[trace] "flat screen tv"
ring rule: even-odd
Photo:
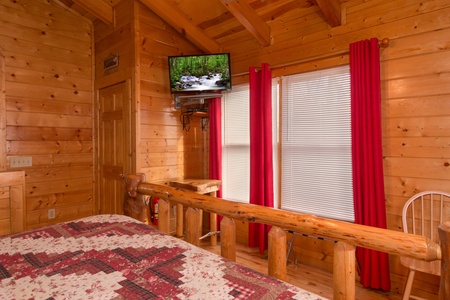
[[[231,80],[230,57],[229,53],[221,53],[217,54],[190,55],[178,56],[168,56],[171,93],[202,93],[223,91],[227,91],[231,90]]]

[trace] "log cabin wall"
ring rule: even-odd
[[[404,202],[415,193],[428,189],[450,190],[448,186],[449,179],[450,103],[448,99],[450,92],[450,3],[445,0],[428,1],[408,0],[349,0],[342,6],[342,26],[329,27],[315,4],[310,6],[311,14],[305,18],[298,18],[295,10],[281,6],[272,13],[258,10],[257,1],[249,1],[258,13],[270,26],[274,40],[270,47],[262,47],[248,34],[229,29],[229,34],[216,37],[225,52],[231,53],[234,84],[247,83],[247,67],[269,62],[275,77],[347,64],[349,43],[374,37],[391,39],[389,47],[381,50],[384,167],[388,224],[389,229],[401,230],[400,213]],[[58,221],[93,213],[92,171],[94,140],[92,136],[92,74],[91,23],[51,1],[25,0],[18,2],[0,0],[0,19],[4,28],[0,33],[0,46],[5,58],[6,141],[8,161],[11,156],[33,156],[33,166],[13,169],[26,171],[26,193],[27,227],[47,224],[47,208],[56,207]],[[134,93],[136,130],[135,134],[136,170],[146,173],[148,180],[156,181],[179,177],[207,177],[207,132],[201,131],[197,118],[189,132],[183,132],[168,89],[167,55],[201,53],[146,7],[134,2],[125,9],[131,0],[118,1],[114,27],[95,22],[96,56],[97,71],[105,56],[119,49],[124,53],[134,46],[133,55],[121,56],[121,65],[129,67],[95,79],[95,90],[123,80],[130,80]],[[294,247],[295,257],[300,261],[328,270],[332,268],[333,242],[301,237]],[[414,286],[424,298],[435,299],[438,281],[436,277],[418,275]],[[406,274],[397,257],[391,257],[392,288],[402,293]],[[303,24],[301,33],[293,30],[293,23]],[[241,231],[237,240],[246,241],[246,231]],[[208,34],[214,37],[214,27],[210,27]],[[118,43],[123,37],[131,43]]]
[[[134,139],[132,147],[136,157],[134,166],[123,167],[126,172],[144,172],[148,181],[166,182],[172,178],[206,178],[208,173],[208,162],[203,158],[207,157],[209,132],[207,127],[202,130],[201,117],[193,117],[184,131],[181,122],[181,111],[174,109],[173,100],[169,92],[169,80],[167,60],[169,55],[200,53],[198,49],[164,22],[150,10],[138,1],[130,0],[120,0],[114,6],[115,24],[106,24],[100,21],[94,21],[95,33],[95,54],[96,66],[95,91],[126,81],[130,82],[131,90],[133,127],[131,134]],[[117,68],[104,72],[103,67],[103,61],[112,54],[118,54],[119,64]],[[104,196],[100,190],[97,198],[104,202]],[[100,207],[96,209],[101,212]],[[99,125],[96,119],[95,124]]]
[[[96,78],[95,83],[95,90],[126,80],[131,80],[132,90],[137,92],[131,97],[135,100],[136,141],[134,146],[136,153],[136,171],[145,173],[148,181],[166,181],[167,179],[184,177],[203,178],[208,171],[208,164],[203,157],[207,157],[208,145],[208,128],[202,130],[200,117],[194,117],[186,130],[182,128],[180,111],[174,108],[173,100],[169,92],[169,80],[167,60],[170,55],[201,53],[198,49],[138,1],[128,0],[123,0],[118,2],[114,9],[117,22],[113,25],[107,25],[100,21],[95,23]],[[112,53],[119,54],[119,69],[106,73],[102,71],[103,60]]]
[[[95,149],[98,156],[95,162],[95,177],[97,181],[96,189],[96,213],[123,213],[123,188],[123,183],[120,178],[120,173],[136,173],[136,136],[135,132],[136,110],[139,100],[137,92],[139,79],[137,71],[138,58],[136,54],[135,38],[136,24],[135,18],[136,8],[133,0],[116,1],[114,8],[114,19],[113,24],[107,24],[99,20],[94,21],[95,67],[95,106],[94,122]],[[125,102],[113,104],[116,100],[110,99],[111,110],[107,113],[113,119],[117,112],[113,111],[126,107],[129,111],[130,124],[124,128],[131,131],[124,133],[122,129],[127,120],[121,120],[116,123],[104,123],[105,128],[100,128],[101,110],[100,95],[103,91],[114,87],[118,89],[117,97],[123,96]],[[104,68],[104,62],[113,55],[118,55],[118,65],[112,68]],[[100,134],[102,130],[110,132],[104,140],[100,142]],[[114,147],[114,149],[105,149],[102,155],[100,148],[102,143],[107,147]],[[117,143],[124,145],[116,145],[114,140],[122,141]],[[109,167],[112,172],[103,172]],[[122,155],[131,157],[123,158]]]
[[[169,87],[168,56],[191,54],[198,54],[202,52],[189,42],[144,5],[140,5],[139,20],[139,47],[138,52],[140,59],[140,125],[138,129],[139,138],[138,149],[138,169],[146,174],[147,180],[154,181],[166,180],[173,178],[208,178],[208,148],[209,132],[207,127],[202,130],[201,117],[193,116],[190,123],[186,125],[184,131],[181,123],[182,117],[180,110],[175,110]]]
[[[194,46],[145,6],[139,4],[138,23],[139,29],[136,33],[138,43],[136,52],[139,58],[139,66],[138,70],[140,78],[138,118],[137,125],[137,169],[146,175],[147,181],[152,181],[168,183],[168,179],[181,178],[208,178],[208,166],[209,134],[208,126],[202,128],[202,120],[200,116],[189,116],[183,117],[182,111],[174,109],[174,102],[169,87],[168,56],[202,53]],[[172,210],[171,231],[175,231],[175,217]],[[181,124],[187,118],[191,120],[187,123]],[[207,220],[207,213],[203,218]],[[206,220],[203,224],[209,224]]]
[[[57,222],[75,219],[93,214],[93,184],[92,81],[92,26],[89,21],[54,1],[38,0],[8,1],[0,0],[0,7],[0,44],[4,57],[4,103],[0,106],[6,110],[2,114],[2,132],[4,145],[2,171],[26,171],[25,228],[31,228]],[[11,167],[11,161],[13,157],[31,158],[33,166]],[[55,219],[49,219],[48,209],[55,209]]]

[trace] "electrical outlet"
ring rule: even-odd
[[[14,157],[10,157],[10,166],[11,168],[24,167],[28,167],[32,166],[32,157],[30,156],[12,156]]]
[[[48,212],[48,219],[54,219],[55,217],[55,209],[49,209]]]

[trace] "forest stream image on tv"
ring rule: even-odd
[[[230,90],[231,88],[229,54],[223,54],[194,55],[190,56],[175,56],[169,57],[169,69],[171,89],[171,93],[194,92],[209,92]]]

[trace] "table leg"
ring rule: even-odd
[[[210,231],[212,232],[216,232],[217,230],[217,214],[215,213],[210,213]],[[211,245],[213,246],[217,245],[217,234],[212,234],[210,238]]]
[[[217,231],[217,214],[215,213],[210,213],[210,232],[212,232],[216,233]],[[213,246],[217,245],[217,234],[213,234],[210,238],[211,245]],[[215,197],[217,196],[217,192],[215,191],[209,194],[213,197]]]

